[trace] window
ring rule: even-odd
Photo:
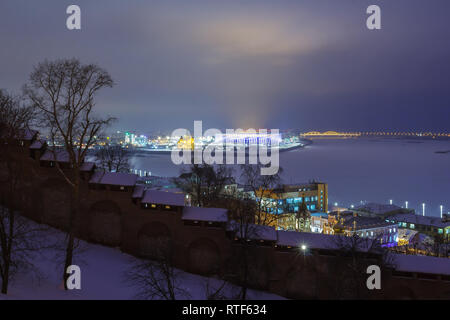
[[[411,223],[410,226],[410,228],[414,229],[415,227],[415,225]]]
[[[443,233],[443,229],[439,228],[438,231],[439,234],[442,234]]]

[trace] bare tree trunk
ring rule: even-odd
[[[74,246],[75,236],[75,222],[78,215],[80,199],[79,195],[80,191],[80,181],[79,174],[76,173],[74,179],[74,185],[73,196],[70,213],[69,219],[68,232],[67,231],[68,238],[66,250],[65,262],[64,267],[63,273],[64,285],[65,290],[67,290],[67,282],[69,275],[67,272],[69,266],[73,265]],[[73,171],[78,171],[77,169]]]

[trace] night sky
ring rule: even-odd
[[[203,120],[203,128],[298,128],[302,130],[416,130],[449,131],[450,105],[450,2],[446,0],[424,0],[367,1],[363,0],[255,1],[199,1],[81,0],[59,1],[1,0],[0,6],[0,87],[19,94],[34,65],[45,59],[77,57],[84,63],[96,63],[108,70],[116,82],[115,88],[104,90],[98,98],[98,111],[120,118],[114,128],[148,132],[159,129],[192,128],[194,120]],[[82,31],[66,30],[66,7],[71,4],[80,5],[82,12]],[[366,7],[371,4],[379,4],[382,11],[382,30],[371,31],[366,28]]]

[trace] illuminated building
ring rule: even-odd
[[[265,207],[268,212],[278,214],[299,212],[300,204],[305,203],[308,211],[313,212],[328,212],[328,186],[326,183],[316,182],[310,182],[312,183],[289,185],[284,185],[280,188],[269,191],[264,191],[262,195],[265,201]]]
[[[186,137],[180,137],[180,138],[177,143],[177,147],[180,149],[185,150],[194,150],[194,138],[189,136],[184,136]]]

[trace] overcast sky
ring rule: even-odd
[[[181,1],[99,0],[94,1],[0,0],[0,87],[19,94],[34,65],[45,59],[77,57],[84,63],[97,63],[111,74],[116,83],[115,88],[103,90],[98,99],[98,110],[120,118],[116,128],[149,132],[156,129],[193,128],[193,120],[203,120],[203,128],[298,128],[304,130],[365,130],[384,129],[449,131],[450,109],[450,2],[446,0],[403,0],[387,1],[343,0],[201,1],[185,0]],[[80,5],[82,12],[82,31],[66,30],[66,7],[71,4]],[[382,11],[382,30],[371,31],[366,28],[366,7],[371,4],[379,4]]]

